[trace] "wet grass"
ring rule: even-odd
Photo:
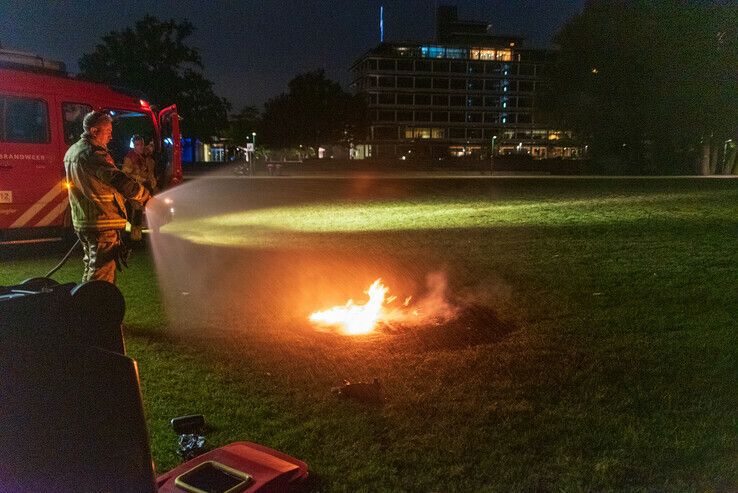
[[[155,461],[162,472],[176,464],[175,441],[166,421],[176,415],[203,412],[209,421],[211,445],[251,439],[308,461],[320,491],[731,490],[738,488],[738,334],[735,319],[738,312],[738,185],[728,180],[377,180],[359,185],[350,181],[263,181],[250,186],[248,195],[223,180],[198,183],[200,198],[217,189],[221,207],[208,220],[174,222],[170,230],[185,247],[177,253],[213,264],[209,274],[194,271],[164,283],[161,297],[150,254],[140,249],[119,284],[127,299],[127,344],[129,353],[138,360]],[[381,266],[390,286],[401,292],[421,286],[425,272],[444,270],[455,302],[465,308],[452,324],[357,338],[315,332],[286,307],[349,297]],[[377,376],[387,397],[383,406],[370,406],[336,398],[329,390],[344,379],[367,381]],[[57,255],[46,250],[40,254],[18,254],[1,264],[0,285],[49,270]],[[57,278],[74,281],[80,265],[69,263]],[[195,285],[186,296],[173,288],[188,281]],[[242,212],[235,204],[248,204],[251,212]],[[325,280],[326,270],[341,273]],[[345,267],[354,258],[356,271]]]

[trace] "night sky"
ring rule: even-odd
[[[347,89],[350,82],[350,65],[362,54],[376,45],[379,39],[378,19],[380,4],[385,6],[385,41],[418,41],[433,40],[436,5],[445,3],[457,5],[460,20],[485,20],[492,24],[494,33],[524,36],[527,46],[547,47],[554,33],[572,16],[582,10],[585,0],[490,0],[486,1],[376,0],[205,1],[106,1],[0,0],[0,44],[5,48],[31,52],[65,62],[69,71],[76,74],[78,60],[83,53],[92,51],[103,34],[130,26],[147,13],[163,19],[189,20],[198,29],[187,41],[201,52],[206,76],[215,83],[215,92],[228,99],[236,110],[245,105],[261,105],[265,100],[286,90],[287,83],[295,74],[319,68],[325,69],[327,76],[340,82]]]

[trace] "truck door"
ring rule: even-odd
[[[179,117],[177,111],[176,105],[172,105],[159,112],[159,126],[161,133],[161,143],[163,170],[164,179],[162,188],[173,186],[182,182],[181,145],[181,141],[179,125]]]
[[[67,206],[67,195],[63,179],[64,175],[63,166],[55,160],[57,146],[52,141],[52,130],[50,117],[54,116],[51,101],[40,97],[29,97],[0,94],[0,229],[48,226],[59,217]]]

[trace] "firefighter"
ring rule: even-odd
[[[71,146],[66,153],[64,159],[66,174],[69,185],[69,197],[74,228],[83,246],[85,267],[82,281],[101,280],[115,283],[116,271],[126,265],[128,249],[121,241],[121,232],[126,226],[127,219],[125,199],[144,205],[148,202],[150,207],[161,208],[144,186],[138,183],[116,167],[106,147],[112,137],[112,118],[104,111],[93,111],[84,116],[83,125],[84,132],[78,142]]]
[[[145,187],[149,193],[154,193],[156,181],[154,177],[154,171],[153,166],[150,166],[145,143],[144,138],[139,135],[134,135],[131,139],[134,147],[128,153],[125,157],[123,163],[122,170],[137,182]],[[128,219],[131,225],[131,239],[135,241],[141,240],[142,235],[143,207],[134,201],[129,201],[129,215]]]

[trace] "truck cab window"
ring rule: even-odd
[[[111,142],[108,145],[108,149],[116,164],[120,167],[126,154],[132,149],[132,144],[131,139],[133,135],[138,135],[142,136],[147,144],[156,136],[153,122],[150,116],[144,113],[129,111],[124,111],[114,110],[109,112],[113,119],[113,134]],[[160,146],[155,143],[155,150]]]
[[[47,105],[45,101],[36,99],[11,97],[0,98],[0,107],[3,122],[0,128],[4,130],[0,137],[1,141],[24,143],[47,143],[49,139],[49,126]]]
[[[66,143],[70,145],[78,141],[83,132],[83,122],[84,116],[92,110],[91,106],[77,103],[62,103],[63,126],[64,138]]]

